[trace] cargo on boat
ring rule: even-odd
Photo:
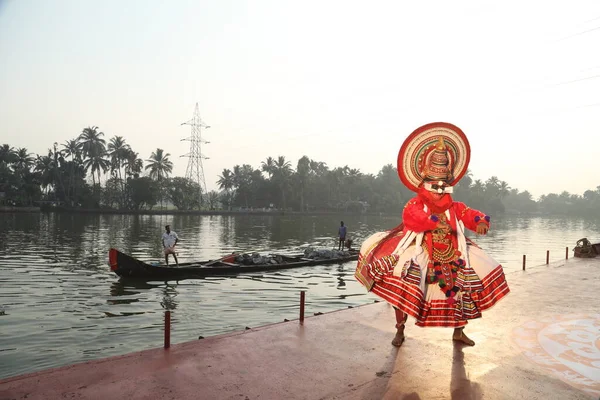
[[[290,255],[271,254],[267,256],[262,256],[257,253],[247,254],[232,254],[216,260],[181,263],[177,266],[155,265],[135,258],[112,247],[109,251],[109,262],[111,270],[120,277],[125,278],[148,279],[177,279],[229,275],[249,272],[272,271],[310,266],[342,263],[358,260],[358,250],[314,250],[309,248],[304,254]]]

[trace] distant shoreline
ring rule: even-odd
[[[8,213],[11,212],[22,212],[24,213],[39,212],[41,211],[40,207],[24,207],[4,206],[0,206],[0,212],[4,212]]]
[[[90,214],[123,215],[194,215],[235,216],[252,215],[273,216],[296,215],[312,216],[327,215],[356,215],[373,216],[396,215],[393,213],[359,213],[340,211],[311,211],[307,212],[274,210],[270,211],[264,210],[172,210],[174,209],[164,210],[157,209],[151,210],[126,210],[104,209],[71,208],[59,207],[10,207],[0,207],[0,212],[13,213],[51,212],[69,214]]]
[[[273,216],[284,216],[288,215],[301,216],[340,215],[347,215],[351,214],[355,215],[374,216],[394,215],[395,214],[377,213],[363,213],[357,214],[352,212],[336,211],[312,211],[308,212],[275,210],[271,211],[259,210],[191,210],[126,210],[100,209],[83,209],[43,208],[41,212],[53,212],[73,214],[102,214],[125,215],[195,215],[218,216],[241,216],[250,215]]]
[[[272,216],[321,216],[325,215],[354,216],[373,216],[377,217],[392,216],[398,216],[398,213],[380,212],[372,212],[358,213],[350,211],[306,211],[308,212],[274,210],[270,211],[262,210],[174,210],[162,210],[158,209],[152,210],[126,210],[104,209],[96,209],[53,207],[18,207],[0,206],[0,213],[28,213],[51,212],[70,214],[92,214],[115,215],[195,215],[218,216],[242,216],[249,215]],[[540,213],[522,213],[506,212],[502,215],[518,216],[518,215],[531,217],[540,216],[544,216]],[[565,217],[568,215],[545,215],[548,217]]]

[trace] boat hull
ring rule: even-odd
[[[222,276],[253,272],[272,271],[310,266],[342,263],[358,260],[358,250],[351,250],[346,257],[326,259],[307,259],[300,256],[282,256],[284,262],[277,264],[266,264],[252,265],[237,264],[218,260],[189,263],[182,263],[178,266],[152,265],[130,256],[115,249],[109,249],[109,263],[112,271],[121,278],[156,280],[171,279],[200,278],[212,276]]]

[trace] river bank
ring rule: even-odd
[[[8,213],[21,212],[39,212],[41,211],[40,207],[22,207],[4,206],[0,206],[0,213],[4,212]]]
[[[273,209],[249,209],[227,210],[188,210],[166,209],[140,210],[127,210],[92,208],[71,208],[46,206],[42,207],[8,207],[4,206],[0,208],[0,213],[27,212],[52,212],[70,214],[94,214],[117,215],[188,215],[211,216],[224,216],[265,215],[278,216],[288,215],[299,216],[336,216],[334,215],[373,216],[379,217],[386,216],[394,216],[399,214],[388,212],[360,212],[341,210],[305,211],[288,211]],[[544,216],[539,212],[529,213],[509,212],[505,212],[500,216],[520,216],[527,217]],[[558,217],[566,217],[562,215],[552,215]],[[552,217],[550,214],[545,217]]]
[[[76,214],[103,214],[126,215],[189,215],[212,216],[240,216],[247,215],[280,216],[284,215],[307,216],[334,215],[353,215],[376,216],[395,215],[392,213],[382,213],[376,212],[368,213],[357,213],[353,211],[336,210],[328,211],[308,211],[304,212],[298,211],[286,211],[274,209],[252,209],[230,210],[188,210],[166,209],[140,210],[95,209],[52,207],[43,207],[40,211],[47,212],[67,213]]]

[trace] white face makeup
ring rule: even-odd
[[[440,181],[436,183],[426,182],[424,184],[424,188],[429,191],[435,193],[443,194],[444,193],[449,193],[447,194],[453,193],[453,187],[448,185],[444,182]]]

